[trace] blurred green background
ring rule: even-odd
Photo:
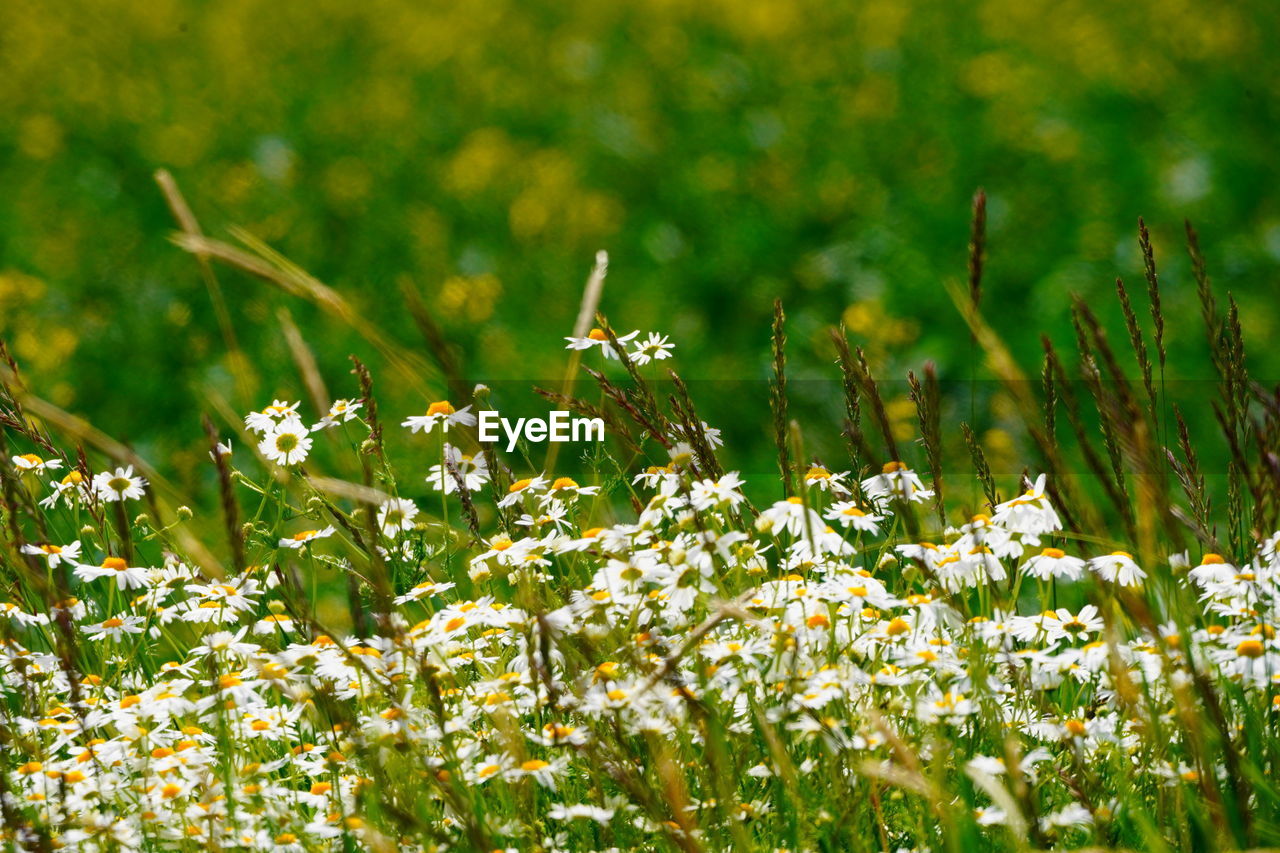
[[[1146,319],[1135,223],[1141,213],[1151,226],[1172,323],[1170,379],[1209,376],[1182,236],[1184,216],[1198,224],[1216,285],[1240,299],[1254,375],[1279,376],[1280,356],[1263,344],[1275,334],[1280,215],[1275,198],[1279,6],[1270,0],[1231,3],[1002,0],[968,3],[693,0],[472,2],[193,0],[4,3],[0,24],[0,327],[37,389],[188,479],[205,457],[198,416],[212,388],[241,407],[199,265],[167,240],[175,226],[151,174],[171,169],[205,230],[216,237],[240,224],[337,289],[397,341],[421,347],[398,292],[406,276],[427,298],[471,379],[557,381],[593,252],[607,248],[613,261],[602,307],[617,326],[671,332],[684,374],[706,380],[760,380],[768,376],[768,323],[775,295],[787,304],[794,377],[835,376],[826,327],[843,319],[886,377],[934,358],[944,379],[971,375],[969,338],[942,285],[964,277],[970,196],[979,185],[991,195],[986,313],[1035,375],[1041,330],[1069,344],[1069,292],[1111,302],[1116,274],[1129,281]],[[226,269],[218,271],[237,333],[258,377],[251,404],[304,397],[275,309],[288,304],[334,394],[356,394],[346,355],[356,351],[382,375],[376,353],[340,324],[263,283]],[[731,465],[769,469],[763,393],[716,410],[734,441]],[[397,420],[424,403],[386,377],[383,405]],[[1000,461],[998,410],[983,425]]]

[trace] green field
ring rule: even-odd
[[[197,265],[167,240],[176,226],[151,175],[171,169],[205,231],[220,238],[239,225],[341,292],[367,318],[407,348],[423,348],[399,292],[406,282],[426,299],[470,380],[560,380],[565,357],[547,344],[569,333],[594,251],[609,250],[613,272],[601,306],[618,328],[659,328],[676,336],[690,379],[765,380],[771,302],[781,296],[790,314],[793,369],[798,376],[831,376],[826,327],[844,320],[879,375],[892,379],[932,358],[945,381],[971,378],[969,337],[942,284],[964,279],[970,196],[981,185],[990,195],[987,317],[1022,358],[1038,359],[1040,330],[1069,343],[1069,292],[1107,301],[1120,274],[1141,293],[1136,217],[1150,223],[1171,321],[1198,313],[1181,233],[1184,217],[1198,224],[1216,286],[1236,294],[1249,335],[1263,341],[1274,335],[1280,216],[1274,196],[1277,62],[1275,4],[985,2],[980,4],[774,2],[512,3],[111,2],[10,5],[0,34],[0,333],[48,397],[153,455],[186,481],[203,455],[193,437],[211,391],[247,411],[299,387],[276,311],[287,305],[335,394],[351,392],[347,354],[358,353],[381,375],[379,356],[339,321],[246,276],[221,271],[229,318],[252,380],[238,396],[226,345]],[[1194,331],[1171,341],[1169,379],[1205,379],[1202,336]],[[740,433],[732,448],[744,469],[771,470],[769,443]],[[1280,358],[1264,346],[1251,351],[1257,376],[1277,376]],[[423,394],[383,387],[396,407],[416,411]],[[750,416],[727,404],[723,427]]]
[[[529,2],[74,0],[0,7],[0,837],[6,850],[441,853],[445,851],[834,851],[1252,850],[1280,848],[1280,544],[1280,212],[1275,188],[1280,6],[1259,0],[1232,3],[993,0],[971,4],[808,0]],[[481,429],[490,412],[514,419],[564,408],[605,422],[599,442],[490,441]]]

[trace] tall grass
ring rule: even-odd
[[[392,376],[378,377],[354,357],[349,399],[332,401],[296,328],[288,337],[301,382],[325,418],[309,423],[285,400],[244,419],[215,410],[205,421],[215,499],[184,501],[134,452],[40,398],[5,351],[0,375],[0,483],[4,499],[0,809],[5,840],[14,849],[532,849],[1017,850],[1088,845],[1149,850],[1236,849],[1280,843],[1277,606],[1280,395],[1251,381],[1235,302],[1222,315],[1192,228],[1187,235],[1217,387],[1211,402],[1229,470],[1213,478],[1165,376],[1166,337],[1190,332],[1163,312],[1151,238],[1139,226],[1152,334],[1120,279],[1116,286],[1129,354],[1110,341],[1102,306],[1075,302],[1071,358],[1048,341],[1033,381],[982,316],[985,203],[975,200],[968,283],[952,295],[987,370],[1003,387],[1030,451],[1025,475],[994,474],[970,413],[960,419],[932,364],[907,378],[920,431],[910,443],[895,434],[883,389],[862,350],[833,328],[847,460],[809,457],[805,430],[788,412],[786,316],[778,303],[772,330],[772,413],[760,422],[778,446],[777,486],[756,505],[686,383],[596,314],[605,259],[593,270],[577,330],[598,395],[540,389],[551,402],[609,421],[610,443],[591,449],[593,481],[579,485],[527,445],[510,457],[476,438],[468,413],[492,406],[489,390],[465,383],[426,300],[404,292],[428,355],[408,352],[361,319],[344,298],[243,232],[240,247],[203,236],[171,181],[165,190],[217,302],[213,261],[258,277],[347,321],[386,358]],[[383,411],[375,395],[381,381],[414,383],[433,404],[415,430],[419,457],[404,465],[388,457],[385,434],[414,413]],[[411,500],[427,473],[431,500]]]

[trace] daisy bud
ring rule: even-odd
[[[175,512],[178,519],[185,522],[193,518],[194,514],[192,510],[187,505],[182,505],[177,508]]]
[[[81,528],[79,535],[82,538],[92,538],[97,532],[93,526],[90,525],[86,525]]]
[[[135,517],[133,522],[134,526],[139,527],[151,528],[151,520],[148,514],[142,513]]]
[[[284,603],[278,600],[272,600],[267,604],[268,609],[272,614],[279,615],[285,612],[286,610]]]
[[[473,391],[473,397],[476,402],[487,400],[490,394],[490,388],[483,384],[477,384]]]

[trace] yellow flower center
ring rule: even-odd
[[[1265,648],[1262,642],[1258,640],[1250,639],[1241,642],[1236,648],[1237,655],[1243,657],[1256,658],[1260,657],[1264,654]]]
[[[449,401],[438,401],[430,403],[426,413],[428,417],[440,415],[447,416],[454,414],[456,410],[454,406]]]
[[[898,636],[910,632],[910,626],[905,620],[899,617],[894,617],[886,627],[886,633],[890,636]]]

